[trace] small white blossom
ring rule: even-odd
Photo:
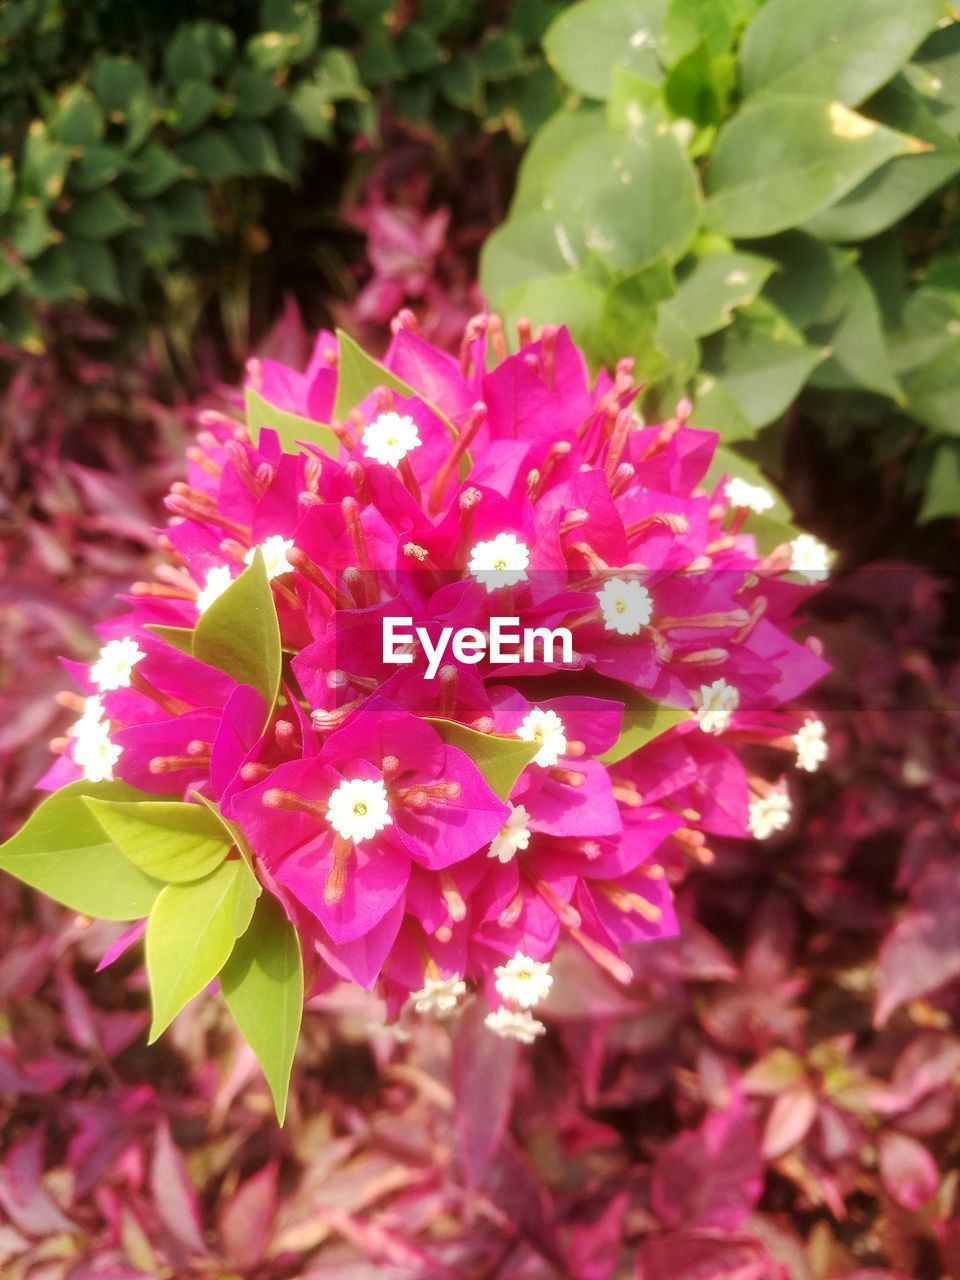
[[[642,627],[649,624],[653,607],[650,595],[646,588],[635,580],[626,580],[616,577],[605,582],[601,590],[596,593],[600,606],[606,630],[612,630],[623,636],[638,635]]]
[[[539,749],[532,762],[546,768],[557,764],[559,759],[566,751],[567,741],[563,722],[557,713],[551,709],[546,711],[536,706],[524,718],[517,732],[522,740],[539,743]]]
[[[228,566],[213,566],[206,574],[204,585],[198,593],[196,600],[196,606],[199,614],[204,613],[214,601],[224,593],[232,583],[233,579]]]
[[[428,1015],[441,1019],[448,1017],[455,1009],[459,1001],[466,992],[466,984],[457,974],[447,979],[435,979],[427,978],[422,989],[411,994],[417,1014]]]
[[[537,1037],[545,1033],[546,1027],[528,1011],[514,1011],[502,1006],[485,1017],[485,1026],[501,1037],[515,1039],[526,1045],[532,1044]]]
[[[735,477],[728,482],[725,487],[725,495],[733,507],[746,508],[758,514],[772,509],[774,505],[774,499],[768,490],[761,486],[751,484],[739,477]]]
[[[822,542],[811,534],[803,533],[790,543],[791,553],[791,570],[799,573],[810,582],[823,581],[829,576],[831,557],[830,549]]]
[[[86,706],[84,713],[71,730],[73,741],[71,753],[74,761],[82,770],[84,779],[90,782],[113,781],[113,770],[122,753],[122,747],[111,742],[108,723],[100,719],[88,718]],[[87,703],[100,701],[90,698]]]
[[[262,553],[267,574],[269,581],[281,575],[290,571],[292,567],[287,560],[287,552],[293,548],[294,544],[293,539],[285,539],[280,535],[272,535],[259,544],[259,549]],[[251,547],[244,557],[244,563],[248,565],[252,564],[257,547]]]
[[[529,821],[531,816],[522,803],[513,808],[505,824],[489,846],[488,857],[497,859],[504,864],[509,863],[516,855],[518,851],[526,850],[530,841]]]
[[[89,676],[100,692],[112,691],[130,686],[133,667],[146,656],[134,638],[126,637],[121,639],[111,640],[101,649],[99,657],[90,667]]]
[[[506,1002],[529,1010],[548,995],[553,983],[549,963],[537,961],[519,952],[504,965],[495,968],[496,990]]]
[[[726,731],[732,716],[739,705],[739,693],[736,687],[729,684],[721,678],[708,685],[701,685],[698,697],[699,703],[696,713],[696,719],[703,731],[708,734],[719,735]]]
[[[365,456],[380,464],[396,467],[408,453],[422,444],[416,422],[409,416],[388,412],[382,414],[366,427],[361,438]]]
[[[329,798],[326,819],[341,837],[358,843],[373,838],[379,831],[392,822],[385,785],[382,780],[354,779],[341,782]]]
[[[797,750],[797,767],[808,772],[816,772],[819,767],[828,757],[828,746],[826,740],[826,725],[818,719],[808,719],[792,738]]]
[[[772,787],[766,795],[750,801],[748,815],[748,830],[757,840],[765,840],[775,833],[784,830],[789,824],[792,813],[792,801],[786,789],[786,784],[782,782]]]
[[[492,540],[479,542],[472,548],[468,565],[469,570],[489,593],[500,587],[512,586],[526,579],[530,559],[528,547],[512,533],[501,532]]]

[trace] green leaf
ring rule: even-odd
[[[797,95],[763,97],[749,104],[721,128],[707,175],[706,224],[713,229],[734,237],[763,237],[798,225],[835,203],[892,157],[922,150],[927,144],[888,129],[838,104]]]
[[[279,627],[274,599],[261,552],[257,548],[252,563],[199,617],[194,633],[193,652],[197,659],[230,675],[240,683],[252,686],[265,700],[268,718],[275,704],[279,689],[282,657]]]
[[[651,115],[625,137],[612,169],[594,188],[586,214],[585,240],[612,270],[633,271],[665,253],[676,262],[691,244],[700,219],[700,191],[696,171],[673,131],[661,129]]]
[[[236,100],[236,116],[240,119],[259,119],[268,115],[284,102],[284,96],[269,74],[246,67],[241,67],[237,72],[234,84],[234,93]]]
[[[841,273],[829,294],[822,311],[808,331],[809,341],[830,350],[830,358],[817,368],[811,380],[812,385],[828,389],[847,389],[851,384],[897,400],[902,400],[902,393],[891,371],[878,303],[867,280],[856,266],[850,265]]]
[[[926,481],[924,499],[918,518],[921,523],[945,517],[955,517],[960,515],[960,443],[953,441],[943,441],[938,445]]]
[[[746,96],[761,90],[805,94],[837,100],[855,107],[898,71],[947,11],[943,0],[857,0],[853,3],[839,3],[835,0],[811,0],[800,6],[792,0],[767,0],[745,31],[740,54],[742,85]]]
[[[151,199],[167,190],[185,175],[185,167],[182,162],[171,150],[151,140],[139,152],[124,183],[127,193],[135,199]]]
[[[558,316],[562,316],[576,342],[590,351],[596,351],[599,341],[600,327],[607,291],[583,270],[560,275],[538,277],[515,289],[508,290],[502,297],[501,308],[507,330],[514,330],[518,317],[527,317],[534,329],[545,323],[555,323]]]
[[[553,174],[571,152],[581,144],[599,142],[607,136],[604,109],[596,106],[582,106],[575,110],[564,108],[558,111],[537,131],[525,153],[519,172],[511,207],[511,218],[528,211],[542,209],[548,193],[548,185]]]
[[[154,94],[144,69],[140,63],[127,56],[98,55],[93,64],[90,75],[91,85],[109,123],[123,123],[126,128],[126,147],[133,149],[139,147],[151,131],[154,121]]]
[[[662,357],[657,348],[659,325],[659,304],[672,297],[675,291],[675,283],[668,256],[663,254],[647,266],[614,284],[606,293],[599,321],[595,348],[599,361],[612,368],[618,359],[628,356],[634,358],[648,380],[659,376]]]
[[[16,182],[12,159],[9,155],[2,155],[0,159],[0,215],[6,214],[9,210],[15,193]]]
[[[271,37],[278,34],[283,37],[286,53],[284,65],[304,61],[315,49],[319,33],[319,6],[312,0],[261,0],[260,15],[262,25]]]
[[[666,7],[666,0],[582,0],[562,11],[545,33],[543,45],[549,63],[572,88],[590,98],[605,100],[609,92],[611,69],[621,64],[651,80],[661,80],[662,73],[657,57],[657,43]]]
[[[955,436],[960,435],[960,337],[956,336],[960,328],[960,323],[954,322],[950,338],[934,356],[903,381],[909,410],[913,416],[937,433]]]
[[[101,141],[104,129],[103,114],[95,98],[87,88],[74,84],[64,91],[58,99],[56,109],[50,120],[51,133],[61,142],[73,147],[86,147]]]
[[[775,305],[796,329],[804,330],[817,319],[843,270],[855,261],[855,255],[824,243],[805,232],[796,230],[788,232],[754,247],[775,260],[777,268],[764,290],[764,296]]]
[[[260,887],[243,859],[224,861],[204,879],[182,884],[168,884],[159,893],[148,920],[145,942],[145,954],[153,1011],[149,1042],[153,1043],[188,1001],[217,976],[230,956],[236,941],[250,924]]]
[[[160,624],[145,624],[145,628],[155,634],[181,652],[193,655],[194,628],[171,626]]]
[[[191,134],[205,122],[217,107],[223,95],[218,88],[203,80],[187,80],[178,86],[173,103],[168,113],[169,121],[181,135]]]
[[[224,861],[232,846],[222,825],[212,813],[203,806],[175,801],[148,801],[132,802],[112,801],[89,797],[84,801],[107,835],[127,858],[149,876],[165,882],[179,883],[202,879]]]
[[[88,916],[113,920],[134,920],[147,915],[163,885],[147,875],[126,858],[105,833],[84,802],[85,798],[131,800],[142,794],[119,782],[95,784],[79,781],[54,792],[43,801],[17,833],[0,848],[0,867],[66,906]]]
[[[38,257],[48,248],[62,239],[62,234],[52,225],[43,206],[32,199],[20,208],[15,217],[12,236],[13,244],[20,258],[30,261]]]
[[[659,55],[665,66],[672,67],[704,41],[708,55],[715,57],[725,53],[731,48],[736,30],[739,7],[737,0],[669,0],[658,45]]]
[[[222,131],[213,127],[207,127],[180,142],[177,149],[180,158],[195,169],[202,179],[208,182],[222,181],[243,175],[247,166],[237,149],[227,138]]]
[[[768,304],[759,302],[740,311],[731,326],[714,336],[705,347],[704,369],[707,376],[699,387],[692,423],[699,426],[716,419],[711,394],[713,382],[719,382],[754,431],[771,422],[786,410],[824,355],[820,350],[807,346],[786,321]]]
[[[943,129],[955,135],[960,133],[960,23],[955,20],[934,31],[916,54],[914,60],[905,73],[920,93],[936,101],[935,113]]]
[[[734,80],[734,62],[731,56],[710,57],[705,42],[701,42],[674,65],[668,76],[664,90],[664,97],[672,116],[692,121],[701,129],[719,125],[724,117]]]
[[[445,743],[459,749],[471,758],[497,796],[506,801],[523,768],[537,755],[538,744],[518,739],[500,737],[471,729],[452,721],[440,718],[426,717],[427,722],[437,731]]]
[[[136,224],[136,219],[129,207],[113,189],[106,188],[84,196],[76,202],[67,219],[67,227],[70,235],[94,241],[110,240]]]
[[[172,230],[180,234],[198,236],[208,239],[212,238],[213,229],[206,195],[197,184],[180,183],[161,197],[161,206],[166,214]]]
[[[129,162],[125,152],[118,147],[106,144],[97,144],[86,148],[71,168],[69,174],[69,190],[73,193],[83,193],[95,191],[113,182],[128,166]]]
[[[108,245],[99,242],[74,238],[67,242],[66,247],[71,256],[77,277],[81,285],[93,296],[119,305],[124,301],[113,251]]]
[[[558,275],[581,266],[587,253],[581,232],[575,224],[555,213],[537,210],[510,217],[490,234],[483,247],[481,258],[481,279],[485,293],[497,306],[509,290],[514,289],[529,280],[548,275]]]
[[[457,54],[450,61],[440,65],[431,77],[431,81],[447,101],[453,105],[474,114],[482,114],[484,104],[483,81],[475,58],[462,54]]]
[[[736,309],[754,301],[777,264],[768,258],[749,253],[735,252],[718,252],[685,259],[678,268],[678,280],[675,306],[679,315],[694,336],[706,336],[723,328],[733,320]]]
[[[343,330],[337,329],[339,354],[337,391],[333,414],[334,418],[342,419],[377,387],[386,387],[405,397],[418,396],[417,392],[410,385],[387,370],[370,356]]]
[[[246,422],[251,434],[263,427],[274,430],[278,434],[282,450],[289,453],[300,453],[300,442],[316,445],[333,458],[337,456],[339,442],[333,430],[328,426],[275,407],[268,402],[255,390],[248,388],[245,393]]]
[[[279,1123],[284,1121],[290,1074],[302,1019],[304,986],[302,958],[298,935],[275,898],[263,894],[257,903],[250,926],[238,941],[220,976],[221,988],[228,1007],[245,1039],[257,1057],[271,1090]]]
[[[849,242],[869,239],[902,220],[904,216],[960,172],[960,142],[945,130],[929,108],[936,105],[921,98],[910,86],[905,77],[899,76],[872,99],[869,106],[871,116],[887,126],[919,138],[933,148],[922,153],[900,156],[884,164],[833,206],[819,214],[805,226],[812,234],[825,239]]]
[[[628,686],[613,686],[608,696],[624,703],[624,709],[621,732],[617,742],[598,758],[604,764],[608,766],[615,764],[670,729],[690,718],[693,713],[689,710],[655,702]]]

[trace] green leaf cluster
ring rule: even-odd
[[[835,417],[856,405],[858,416],[897,423],[904,446],[921,438],[917,483],[927,487],[924,517],[960,512],[960,327],[958,320],[960,261],[957,179],[960,169],[960,26],[944,1],[814,0],[799,6],[787,0],[579,0],[556,17],[543,38],[547,60],[570,90],[562,107],[535,136],[523,161],[509,217],[484,246],[481,275],[486,294],[510,324],[523,315],[536,325],[563,317],[596,365],[632,355],[647,385],[644,412],[662,418],[684,394],[696,400],[695,424],[718,429],[725,444],[772,457],[775,426],[801,394],[831,401]],[[767,445],[752,444],[763,430]]]

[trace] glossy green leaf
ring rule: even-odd
[[[842,272],[828,296],[822,311],[808,331],[809,341],[830,351],[830,357],[816,369],[811,380],[812,385],[828,389],[846,389],[851,386],[861,387],[896,400],[903,396],[891,370],[879,307],[868,281],[855,265],[850,265]]]
[[[705,221],[710,228],[735,237],[760,237],[788,229],[816,215],[846,195],[875,170],[894,157],[921,150],[926,144],[884,127],[838,104],[799,95],[781,97],[770,95],[751,102],[721,129],[708,171]]]
[[[726,53],[731,47],[737,27],[740,7],[738,0],[669,0],[663,22],[659,42],[659,55],[665,66],[671,67],[703,42],[708,53],[713,57]]]
[[[483,733],[442,718],[426,717],[427,722],[438,732],[444,742],[461,750],[470,757],[496,795],[505,800],[509,795],[521,772],[537,753],[538,747],[535,743]]]
[[[339,352],[337,394],[333,412],[335,418],[342,419],[377,387],[386,387],[405,397],[413,396],[417,394],[411,386],[391,373],[371,357],[344,331],[337,330]]]
[[[814,95],[857,106],[899,70],[924,38],[948,12],[944,0],[861,0],[841,4],[834,0],[809,0],[801,6],[790,0],[767,0],[745,31],[740,57],[743,90],[748,96],[760,90]]]
[[[574,110],[564,108],[556,112],[535,135],[523,157],[511,206],[511,216],[543,208],[549,193],[548,186],[553,173],[571,151],[586,142],[596,143],[606,135],[604,111],[600,106],[582,105]]]
[[[777,268],[764,289],[764,294],[797,330],[805,330],[820,314],[841,273],[856,260],[854,254],[823,242],[804,231],[792,230],[755,246],[759,251],[773,259]]]
[[[885,163],[839,201],[808,222],[805,229],[824,239],[848,242],[869,239],[895,224],[935,191],[942,187],[960,172],[960,141],[943,128],[937,115],[938,105],[919,96],[904,76],[899,76],[870,101],[870,115],[885,125],[916,137],[931,146],[932,150],[897,157]]]
[[[612,169],[593,188],[586,215],[585,238],[598,257],[614,270],[633,271],[665,253],[675,263],[692,243],[700,218],[700,191],[696,171],[674,133],[668,128],[662,129],[651,115],[626,134]]]
[[[713,381],[720,382],[737,406],[745,419],[755,430],[771,422],[785,411],[825,355],[820,349],[807,346],[783,317],[778,316],[772,307],[758,303],[740,311],[732,324],[709,340],[705,347],[704,369],[706,376],[698,389],[695,412],[691,420],[697,426],[709,421],[713,412],[710,395]]]
[[[222,825],[206,807],[175,801],[157,801],[123,802],[87,797],[85,803],[107,835],[127,858],[149,876],[165,882],[178,883],[201,879],[223,862],[232,846]]]
[[[621,732],[617,742],[598,758],[605,765],[614,765],[663,733],[690,718],[692,712],[687,709],[678,708],[655,702],[628,686],[615,685],[611,684],[610,697],[624,702],[624,708]]]
[[[754,302],[776,265],[771,259],[750,253],[738,252],[719,252],[687,257],[680,265],[677,273],[676,310],[692,334],[699,337],[713,333],[731,323],[737,308]]]
[[[279,626],[273,594],[264,565],[262,552],[257,549],[251,564],[201,615],[194,632],[193,653],[197,659],[230,675],[240,683],[250,685],[264,698],[269,716],[275,703],[279,689],[282,659]]]
[[[510,218],[491,233],[484,245],[481,258],[481,278],[485,292],[498,306],[506,293],[532,279],[579,269],[586,255],[586,248],[576,224],[558,214],[537,209]]]
[[[558,316],[562,317],[577,343],[596,354],[606,292],[587,272],[582,270],[561,275],[539,277],[505,293],[499,303],[508,332],[515,331],[516,322],[521,317],[528,319],[535,330],[542,324],[555,323]]]
[[[194,628],[171,626],[160,624],[145,624],[145,629],[156,635],[183,653],[192,654],[193,650]]]
[[[145,942],[145,955],[152,1002],[153,1016],[149,1040],[154,1042],[184,1005],[218,975],[229,957],[237,940],[249,926],[260,889],[245,860],[235,859],[222,863],[205,878],[187,883],[166,885],[159,894],[148,921]]]
[[[142,794],[119,782],[93,784],[83,781],[72,783],[48,796],[10,840],[0,847],[0,868],[72,909],[92,917],[114,920],[133,920],[147,915],[163,885],[150,877],[129,861],[107,836],[84,802],[86,798],[127,801],[135,799]]]
[[[904,71],[917,91],[935,101],[935,113],[942,128],[956,135],[960,132],[960,22],[955,20],[935,30],[917,52],[912,62]]]
[[[302,1017],[304,986],[302,958],[298,935],[275,898],[264,894],[257,903],[250,926],[237,942],[220,975],[221,988],[227,1004],[241,1032],[257,1057],[271,1090],[279,1123],[284,1121],[290,1075]]]
[[[337,457],[338,439],[330,427],[273,406],[258,391],[248,388],[245,393],[246,423],[254,439],[258,430],[265,427],[277,432],[283,452],[300,453],[300,443],[307,443],[317,446],[332,457]]]
[[[548,61],[567,84],[587,97],[604,101],[609,91],[611,68],[616,65],[624,65],[650,79],[660,79],[663,75],[655,52],[667,0],[581,0],[562,11],[548,29],[542,42]]]

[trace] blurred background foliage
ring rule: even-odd
[[[891,460],[897,489],[907,488],[921,521],[960,514],[960,227],[957,177],[960,169],[960,24],[945,0],[863,0],[855,5],[826,0],[579,0],[555,20],[543,38],[547,59],[568,88],[563,107],[538,131],[523,160],[509,217],[486,242],[481,280],[488,297],[509,317],[564,318],[598,364],[631,354],[650,381],[644,407],[653,419],[666,415],[681,394],[695,401],[693,423],[721,430],[722,438],[784,476],[785,415],[825,439],[842,467],[854,463],[882,507]]]
[[[212,298],[234,355],[250,349],[250,305],[259,306],[261,334],[278,308],[282,289],[293,287],[301,297],[345,294],[344,260],[357,250],[335,216],[351,177],[360,178],[380,151],[394,149],[399,134],[430,139],[441,166],[450,149],[501,135],[508,154],[559,105],[559,86],[538,49],[539,36],[560,6],[543,0],[495,11],[475,0],[432,0],[412,7],[370,0],[318,5],[307,0],[214,0],[130,6],[125,0],[8,0],[0,15],[0,337],[36,353],[46,342],[50,307],[92,303],[141,337],[146,324],[162,324],[174,354],[186,368],[197,321]]]

